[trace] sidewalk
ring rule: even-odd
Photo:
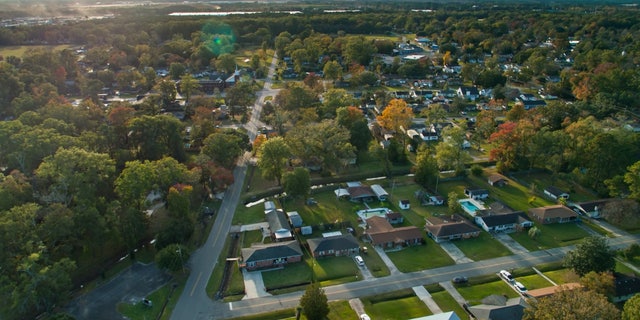
[[[450,281],[443,281],[445,282],[440,282],[439,285],[447,291],[461,306],[465,304],[467,302],[464,298],[457,290]]]
[[[429,292],[422,286],[416,286],[412,288],[414,292],[419,299],[424,302],[426,306],[430,309],[433,314],[438,314],[443,312],[437,304],[433,299]]]
[[[516,254],[528,253],[530,251],[517,242],[507,234],[503,233],[495,233],[497,234],[493,234],[493,237],[498,240],[513,253]]]

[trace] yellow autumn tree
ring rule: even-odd
[[[405,101],[401,99],[392,99],[382,112],[377,118],[377,120],[381,127],[391,131],[400,132],[409,128],[411,121],[414,116],[413,110],[409,107]]]

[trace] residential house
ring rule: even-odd
[[[482,213],[478,212],[474,219],[476,224],[486,231],[495,233],[500,232],[512,232],[533,226],[533,222],[528,218],[523,211],[509,213],[495,214],[490,213],[487,215],[483,215]]]
[[[554,186],[548,186],[548,187],[544,189],[544,194],[551,198],[556,200],[565,199],[565,200],[569,199],[570,195],[566,192]]]
[[[433,315],[409,319],[412,320],[461,320],[461,319],[454,311],[450,311],[448,312],[441,313],[435,314]]]
[[[395,228],[384,218],[378,216],[374,216],[366,220],[367,229],[364,231],[365,235],[371,243],[384,249],[391,249],[403,247],[403,246],[418,245],[423,243],[422,233],[418,227],[411,226]]]
[[[529,216],[532,218],[537,220],[543,224],[574,222],[578,220],[578,214],[564,205],[554,205],[542,207],[529,209]]]
[[[543,100],[526,100],[522,101],[520,100],[516,102],[516,105],[522,105],[525,110],[529,110],[538,107],[545,106],[547,105],[545,101]]]
[[[476,188],[465,188],[464,190],[464,194],[469,198],[476,200],[480,200],[488,198],[489,194],[488,190],[484,189]]]
[[[615,303],[623,302],[629,299],[640,292],[640,278],[619,273],[614,273],[615,283],[614,282],[615,292],[611,301]]]
[[[240,267],[251,271],[251,270],[271,268],[282,267],[287,264],[302,261],[303,252],[298,242],[296,241],[287,241],[274,243],[253,245],[249,248],[245,248],[241,249],[242,256],[240,262]]]
[[[453,215],[443,219],[435,217],[428,218],[425,227],[428,235],[438,243],[451,240],[478,237],[480,234],[481,230],[470,223],[465,219],[457,215]]]
[[[560,285],[553,286],[542,288],[530,290],[527,291],[527,296],[534,299],[539,299],[545,297],[550,296],[560,291],[565,290],[570,290],[577,289],[583,286],[579,283],[571,282],[573,283],[567,283]]]
[[[272,239],[279,242],[284,241],[293,240],[294,238],[292,233],[287,219],[284,212],[281,210],[274,210],[266,214]]]
[[[302,227],[303,223],[303,221],[301,217],[297,211],[286,212],[289,222],[293,228],[297,228]]]
[[[587,217],[596,219],[601,217],[602,212],[602,208],[603,208],[605,204],[614,200],[608,199],[600,199],[602,200],[589,201],[569,204],[568,206],[576,212],[581,215],[587,216]]]
[[[506,185],[508,182],[507,178],[504,176],[500,174],[496,173],[497,174],[491,174],[488,178],[488,183],[492,186],[502,187]]]
[[[264,204],[264,213],[267,214],[270,212],[275,211],[276,209],[275,203],[272,201],[265,201]]]
[[[402,210],[406,210],[410,209],[410,200],[406,199],[401,199],[403,200],[399,200],[398,204],[400,209]]]
[[[385,217],[388,222],[393,225],[397,224],[401,224],[404,222],[404,218],[400,213],[396,212],[389,212],[385,214]]]
[[[436,141],[440,138],[439,137],[438,133],[429,129],[424,129],[420,131],[420,136],[423,141]]]
[[[500,295],[492,295],[482,300],[482,304],[471,306],[467,308],[476,320],[520,320],[524,315],[524,309],[528,306],[523,298],[519,297],[508,299],[504,296]]]
[[[389,195],[380,184],[375,184],[371,186],[371,189],[374,193],[378,200],[382,201],[386,201],[388,199]]]
[[[348,187],[347,190],[349,197],[350,201],[355,202],[370,202],[376,199],[376,195],[373,191],[371,187],[367,185],[356,186]]]
[[[479,98],[480,94],[477,88],[478,87],[471,87],[463,86],[459,88],[456,92],[459,97],[474,101],[478,98]]]
[[[331,256],[345,256],[358,254],[360,250],[360,247],[357,239],[350,234],[308,239],[307,242],[310,251],[315,259],[316,258]]]

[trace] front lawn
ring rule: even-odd
[[[520,282],[529,290],[544,288],[549,287],[554,285],[543,277],[536,273],[534,273],[534,274],[526,276],[516,277],[516,281]]]
[[[390,275],[390,272],[387,266],[378,254],[376,250],[373,250],[373,248],[369,248],[366,253],[361,253],[367,267],[371,273],[375,277],[382,277]]]
[[[406,289],[399,291],[361,298],[367,314],[373,319],[409,319],[433,314],[426,306],[414,293],[412,289]]]
[[[589,233],[577,226],[576,223],[559,223],[561,224],[536,225],[541,232],[539,236],[534,239],[529,236],[527,232],[512,233],[510,236],[527,249],[531,251],[541,250],[571,245],[579,243],[584,238],[589,236]]]
[[[133,304],[127,303],[118,303],[117,308],[118,312],[130,319],[134,320],[153,319],[158,319],[163,308],[164,302],[170,302],[171,298],[175,298],[179,297],[180,291],[174,292],[175,289],[172,283],[160,288],[148,296],[147,298],[151,301],[152,305],[148,306],[139,301]],[[162,315],[162,319],[168,318],[168,316],[172,313],[164,311]],[[175,305],[175,300],[172,306]]]
[[[555,270],[551,271],[547,271],[543,274],[552,280],[557,284],[559,285],[567,283],[575,282],[579,281],[579,278],[572,270],[564,268],[562,269]]]
[[[256,223],[265,221],[264,207],[264,203],[259,203],[255,204],[250,207],[239,203],[234,214],[232,224],[237,225],[243,225]]]
[[[457,288],[458,292],[472,305],[481,304],[481,300],[488,296],[492,294],[503,295],[507,296],[509,298],[514,298],[519,296],[512,287],[505,282],[501,280],[496,280],[496,281],[480,284],[476,284],[472,286],[460,287]]]
[[[296,286],[302,286],[310,283],[312,279],[312,275],[310,267],[305,260],[304,262],[294,263],[286,265],[284,270],[282,269],[263,271],[262,275],[265,286],[268,291],[280,288],[286,288]]]
[[[489,233],[481,232],[479,237],[475,238],[461,240],[452,242],[469,258],[475,261],[483,260],[505,256],[513,254],[499,241],[492,237]]]
[[[466,313],[462,307],[446,290],[443,290],[438,292],[430,293],[434,301],[436,302],[443,312],[454,311],[458,315],[465,315]]]
[[[444,250],[430,238],[426,238],[425,244],[416,246],[407,247],[401,250],[392,252],[387,252],[387,254],[399,271],[406,273],[446,266],[454,264],[454,262]]]

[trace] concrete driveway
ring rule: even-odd
[[[473,262],[474,261],[466,257],[464,253],[456,246],[452,243],[448,241],[446,241],[444,242],[439,243],[440,245],[445,251],[455,262],[457,264]]]
[[[78,297],[69,303],[67,311],[78,320],[88,319],[95,320],[108,320],[127,319],[116,311],[116,305],[121,302],[136,303],[170,281],[171,276],[161,270],[154,264],[145,265],[141,263],[135,263],[103,285],[82,296]],[[153,303],[161,303],[159,300]]]
[[[497,234],[493,234],[493,237],[499,241],[512,252],[515,254],[521,254],[529,252],[529,250],[528,250],[520,244],[507,234],[501,233],[495,233]]]

